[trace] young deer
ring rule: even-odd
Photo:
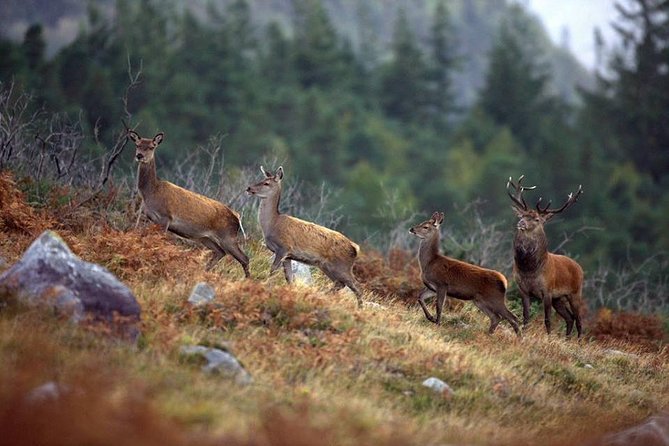
[[[199,242],[212,251],[212,255],[206,267],[207,271],[215,266],[221,258],[228,254],[232,255],[241,265],[247,278],[249,277],[249,259],[238,245],[238,233],[241,228],[240,217],[236,212],[220,202],[190,191],[158,178],[156,173],[155,150],[162,141],[164,134],[159,132],[152,139],[140,137],[136,132],[129,130],[128,137],[135,143],[136,149],[135,159],[139,162],[138,188],[143,201],[144,211],[150,220],[165,228],[164,229],[184,238]]]
[[[359,252],[359,246],[340,233],[329,229],[279,212],[279,206],[281,191],[281,183],[284,173],[281,166],[274,174],[267,172],[261,167],[264,179],[258,183],[247,188],[247,192],[262,199],[258,214],[259,221],[267,248],[275,254],[270,273],[275,272],[282,264],[287,282],[292,283],[292,274],[291,259],[320,268],[334,283],[332,291],[337,291],[347,285],[356,295],[358,306],[362,306],[362,294],[356,283],[352,273],[352,266]]]
[[[507,192],[513,202],[513,207],[519,219],[513,243],[514,255],[514,278],[519,287],[523,306],[523,324],[528,325],[530,296],[543,301],[546,332],[551,333],[551,305],[566,322],[566,335],[570,336],[575,321],[579,338],[582,332],[581,319],[585,306],[582,298],[583,270],[577,262],[566,256],[549,253],[547,248],[548,244],[543,225],[557,214],[563,211],[575,203],[582,192],[581,185],[575,194],[570,193],[565,203],[558,209],[549,209],[550,201],[545,207],[541,207],[541,197],[536,204],[536,209],[530,209],[522,196],[523,192],[535,188],[522,186],[523,175],[514,183],[510,177],[507,183]],[[565,306],[564,297],[569,304],[569,308]],[[511,187],[516,190],[511,192]]]
[[[425,287],[419,295],[418,301],[429,321],[440,324],[443,306],[447,295],[462,300],[471,300],[490,320],[489,335],[494,332],[501,319],[507,320],[513,328],[517,335],[520,336],[517,318],[506,308],[505,299],[507,281],[502,273],[450,258],[439,253],[440,237],[440,227],[444,218],[444,214],[435,212],[430,219],[411,228],[409,232],[421,239],[418,253],[421,275]],[[436,317],[431,315],[425,303],[425,298],[431,293],[436,293]]]

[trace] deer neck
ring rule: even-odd
[[[146,163],[139,163],[137,185],[142,196],[150,195],[157,188],[159,181],[157,176],[155,158]]]
[[[547,243],[547,238],[543,229],[530,236],[522,231],[517,231],[514,240],[514,258],[517,269],[523,272],[532,272],[541,269],[545,263],[548,256]]]
[[[435,231],[435,233],[429,237],[421,240],[419,248],[419,260],[421,267],[428,265],[431,261],[439,256],[439,252],[440,236],[438,231]]]
[[[279,216],[279,206],[281,191],[280,186],[277,191],[262,199],[259,207],[258,216],[259,222],[264,235],[267,236],[272,230]]]

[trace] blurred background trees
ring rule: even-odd
[[[141,82],[131,93],[127,107],[142,134],[167,133],[158,162],[164,173],[176,168],[197,147],[216,135],[221,138],[225,163],[232,169],[274,162],[283,164],[289,177],[307,187],[336,189],[342,229],[354,238],[373,240],[415,212],[424,216],[436,210],[446,211],[449,224],[462,229],[470,224],[460,211],[475,201],[485,220],[503,222],[511,235],[513,217],[504,188],[507,177],[523,174],[539,187],[532,199],[540,195],[558,202],[582,182],[585,192],[579,204],[548,230],[554,246],[562,245],[587,265],[625,262],[669,249],[669,195],[664,192],[669,186],[669,2],[658,0],[621,0],[616,28],[624,44],[608,53],[598,72],[589,76],[573,57],[560,55],[561,76],[555,76],[556,52],[535,17],[513,1],[442,0],[418,2],[409,9],[403,1],[336,2],[325,0],[284,0],[278,1],[224,0],[193,4],[175,0],[112,0],[88,3],[76,39],[47,56],[49,45],[42,23],[29,25],[22,41],[0,39],[0,82],[33,95],[32,107],[50,112],[82,113],[86,152],[94,157],[101,150],[92,135],[109,144],[122,126],[123,106],[120,100],[128,83],[128,70],[141,71]],[[121,160],[131,176],[132,157]],[[22,5],[39,9],[39,0]]]

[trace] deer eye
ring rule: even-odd
[[[269,186],[270,184],[270,182],[269,181],[265,181],[263,184],[266,186]]]

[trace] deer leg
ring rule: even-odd
[[[545,325],[547,334],[551,334],[551,306],[552,302],[550,297],[544,297],[543,299],[544,311]]]
[[[575,320],[577,332],[577,337],[580,338],[582,333],[582,329],[581,316],[579,304],[582,298],[580,290],[579,292],[572,295],[568,295],[567,298],[569,302],[571,310]]]
[[[352,265],[338,265],[321,267],[322,271],[334,282],[336,287],[338,282],[342,283],[350,289],[354,294],[356,296],[358,307],[362,308],[363,304],[361,291],[357,285],[352,273]]]
[[[343,282],[339,281],[335,281],[329,291],[331,293],[335,293],[342,289],[345,285]]]
[[[344,280],[345,285],[350,289],[352,290],[356,297],[358,306],[360,308],[362,308],[363,304],[362,297],[362,293],[361,291],[355,282],[356,281],[352,278],[348,278],[350,279]]]
[[[287,259],[282,261],[285,278],[288,284],[292,284],[293,280],[292,261],[289,259]]]
[[[421,307],[424,312],[426,318],[431,322],[436,323],[435,319],[430,313],[425,302],[425,298],[430,294],[434,294],[434,292],[428,288],[426,286],[420,293],[418,299],[418,301]]]
[[[572,314],[566,306],[564,301],[561,297],[559,298],[553,299],[553,307],[560,316],[564,319],[566,326],[566,337],[568,338],[571,334],[573,329],[574,319]]]
[[[436,319],[435,323],[438,325],[440,324],[443,307],[447,296],[447,289],[444,287],[437,289],[436,308]]]
[[[227,238],[222,240],[222,246],[225,252],[231,255],[242,267],[246,278],[250,278],[249,265],[249,258],[239,246],[237,238]]]
[[[530,314],[529,315],[530,303],[530,298],[529,294],[525,292],[521,289],[519,287],[519,291],[521,296],[523,311],[523,326],[526,328],[529,322],[529,318]]]
[[[144,210],[144,204],[143,200],[140,204],[140,206],[137,212],[137,216],[136,221],[134,227],[135,231],[138,228],[142,214]]]
[[[518,337],[521,337],[521,334],[518,323],[518,320],[514,314],[504,305],[503,309],[498,312],[499,317],[500,316],[509,322]]]
[[[270,275],[272,274],[281,266],[285,256],[285,252],[278,250],[276,250],[274,258],[272,264],[270,268]]]
[[[226,254],[225,250],[219,246],[216,242],[206,237],[199,239],[201,244],[212,251],[212,255],[205,268],[206,271],[210,271]]]
[[[171,223],[172,219],[168,216],[159,216],[154,222],[160,226],[163,227],[164,232],[166,233],[169,231],[169,227]]]
[[[490,326],[488,332],[489,336],[493,334],[498,325],[501,320],[500,316],[493,311],[487,306],[485,302],[482,302],[479,298],[473,300],[474,305],[487,316],[489,317],[490,321]]]

